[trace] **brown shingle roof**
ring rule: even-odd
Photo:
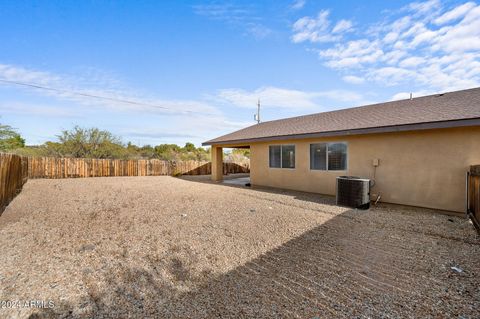
[[[413,130],[431,128],[480,125],[480,87],[470,89],[409,99],[376,104],[334,111],[319,113],[260,123],[208,141],[203,145],[222,144],[230,144],[268,140],[323,136],[358,134],[404,130]]]

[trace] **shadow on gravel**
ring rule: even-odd
[[[391,317],[476,317],[480,308],[479,279],[467,269],[473,269],[478,259],[464,265],[465,272],[457,274],[445,266],[448,249],[479,249],[461,243],[455,246],[446,239],[433,239],[420,233],[413,232],[407,236],[391,224],[393,218],[386,218],[375,223],[358,216],[370,213],[350,210],[258,257],[224,274],[196,273],[192,264],[171,255],[165,260],[154,260],[144,269],[126,269],[120,263],[106,280],[106,286],[97,287],[97,283],[87,283],[90,298],[73,303],[64,303],[51,310],[41,310],[29,318],[258,318],[278,318]],[[165,270],[174,282],[165,279]]]

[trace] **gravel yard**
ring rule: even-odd
[[[352,210],[335,206],[333,198],[299,192],[244,188],[204,182],[200,178],[146,177],[112,177],[56,180],[30,180],[0,218],[0,301],[53,300],[54,308],[0,308],[0,318],[216,318],[262,318],[385,317],[480,318],[480,240],[471,224],[463,218],[440,214],[431,210],[382,204],[367,211]]]

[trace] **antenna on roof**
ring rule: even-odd
[[[260,99],[258,99],[257,106],[257,112],[254,116],[254,120],[257,121],[257,124],[261,123],[260,122]]]
[[[410,100],[414,99],[413,98],[413,93],[410,93]]]

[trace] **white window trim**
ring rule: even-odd
[[[310,143],[309,146],[309,170],[319,172],[317,171],[324,172],[341,172],[348,171],[349,167],[349,146],[348,142],[339,141],[337,142],[320,142]],[[328,167],[328,145],[331,144],[340,144],[338,143],[344,144],[347,146],[346,159],[346,168],[342,170],[329,170]],[[311,161],[311,155],[312,157],[311,150],[311,145],[315,145],[313,144],[326,144],[326,167],[323,171],[323,169],[316,169],[312,168]]]
[[[296,153],[296,144],[271,144],[273,145],[268,145],[269,149],[269,161],[268,165],[269,169],[282,169],[295,170],[297,166]],[[283,146],[293,146],[294,148],[294,159],[295,165],[293,168],[289,167],[282,167],[283,163],[283,154],[282,150]],[[270,146],[280,146],[280,167],[271,167],[270,164]]]

